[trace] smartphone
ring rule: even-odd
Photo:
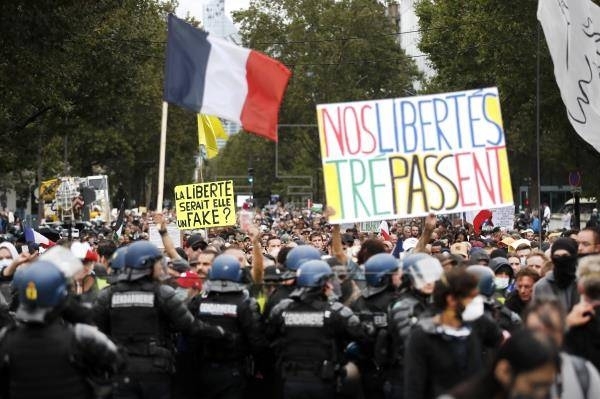
[[[21,253],[28,254],[29,254],[29,249],[28,245],[22,245],[21,248]]]

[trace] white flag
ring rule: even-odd
[[[600,8],[588,0],[539,0],[537,16],[542,25],[548,46],[553,60],[555,75],[570,122],[578,134],[598,151],[600,150]]]

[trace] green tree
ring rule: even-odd
[[[147,205],[154,200],[157,171],[166,30],[165,15],[176,7],[174,2],[161,3],[154,0],[117,0],[81,1],[65,0],[32,2],[18,0],[1,3],[0,8],[0,85],[3,91],[0,106],[0,131],[4,140],[0,150],[0,175],[11,175],[12,179],[2,178],[3,187],[28,191],[32,174],[14,172],[32,171],[42,180],[59,174],[86,175],[100,170],[109,175],[111,187],[122,185],[135,203]],[[194,114],[171,107],[167,151],[167,178],[165,192],[170,193],[173,185],[191,181],[194,161],[193,156],[197,149],[195,118]]]
[[[240,26],[240,32],[245,46],[262,51],[276,58],[288,66],[293,72],[279,116],[280,124],[286,125],[279,129],[278,164],[279,176],[302,175],[321,178],[319,171],[321,161],[316,123],[316,104],[405,96],[412,91],[413,82],[420,77],[414,64],[398,45],[396,27],[386,15],[385,7],[381,2],[370,0],[354,0],[338,2],[327,0],[252,0],[248,9],[234,13],[234,19]],[[248,156],[254,157],[254,163],[261,192],[267,193],[285,188],[287,179],[280,180],[274,179],[274,149],[272,143],[256,149],[261,151],[249,150],[253,140],[244,137],[239,139],[244,141],[242,153],[234,152],[235,159],[223,160],[231,155],[227,148],[222,153],[216,163],[221,174],[244,175],[248,164]],[[227,146],[239,145],[237,140],[231,140]],[[323,183],[314,183],[315,188]],[[257,166],[265,161],[265,166]],[[304,127],[297,125],[316,125]]]
[[[426,92],[441,92],[497,86],[499,90],[514,192],[529,177],[532,181],[532,191],[531,205],[537,205],[536,120],[536,100],[537,54],[540,62],[540,120],[541,180],[544,185],[566,184],[568,170],[591,170],[600,159],[597,153],[575,133],[569,123],[555,80],[552,63],[541,28],[538,37],[537,2],[528,1],[460,0],[422,0],[417,7],[422,36],[419,48],[427,54],[437,73],[426,85]],[[585,175],[586,186],[590,192],[596,192],[600,186],[599,176]]]

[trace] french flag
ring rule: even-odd
[[[239,46],[195,28],[172,14],[168,14],[168,29],[167,52],[165,72],[164,100],[195,112],[215,116],[240,123],[245,130],[277,142],[278,113],[291,72],[281,63],[259,52]]]
[[[391,237],[389,233],[389,226],[387,221],[383,220],[383,222],[382,220],[379,227],[380,233],[380,234],[383,238],[386,241],[390,241]]]
[[[40,245],[45,248],[47,248],[55,245],[55,243],[40,233],[29,227],[25,227],[24,230],[25,239],[27,243],[35,243]]]

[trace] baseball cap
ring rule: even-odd
[[[202,235],[198,234],[193,234],[187,239],[186,243],[188,248],[189,247],[193,249],[193,250],[197,250],[199,249],[204,250],[208,245],[208,243],[203,239]]]

